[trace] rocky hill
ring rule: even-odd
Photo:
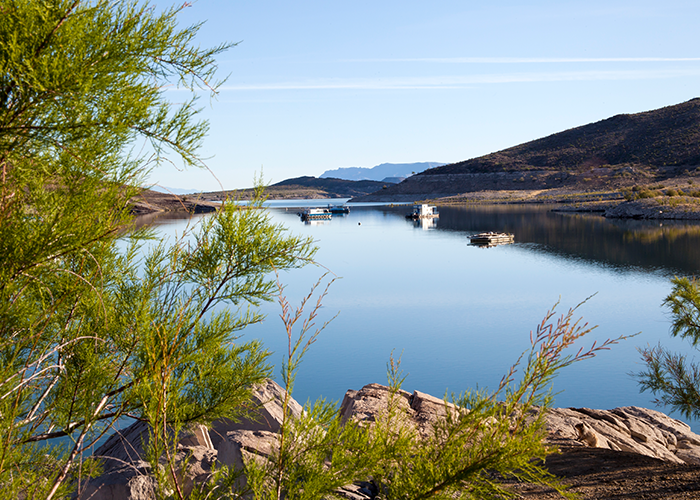
[[[628,115],[619,115],[594,123],[565,131],[478,158],[424,171],[426,175],[485,172],[508,172],[528,170],[575,171],[607,166],[630,165],[664,167],[674,166],[695,167],[700,165],[700,97],[687,102],[651,111]]]
[[[700,165],[700,97],[680,104],[642,113],[619,115],[594,123],[572,129],[484,156],[427,170],[383,191],[355,201],[408,201],[419,198],[437,198],[487,190],[517,190],[566,189],[573,191],[587,191],[605,189],[619,189],[637,184],[648,184],[691,175]]]
[[[140,195],[131,200],[131,211],[136,215],[154,214],[163,212],[196,213],[214,212],[221,202],[229,198],[248,200],[254,196],[254,188],[247,189],[221,191],[183,195],[159,192],[151,189],[144,189]],[[369,194],[388,187],[388,183],[367,180],[361,181],[353,181],[331,178],[321,179],[310,176],[305,176],[282,181],[267,187],[265,191],[268,199],[308,199],[331,198],[350,198]]]
[[[268,199],[306,199],[329,198],[348,198],[361,196],[381,190],[389,184],[370,180],[354,181],[332,178],[318,178],[311,176],[303,176],[282,181],[267,187],[265,191]],[[252,198],[254,190],[250,188],[246,189],[202,193],[202,197],[207,200],[220,201],[230,197],[246,200]]]

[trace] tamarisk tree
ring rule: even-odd
[[[643,348],[639,350],[647,368],[637,375],[642,391],[648,390],[658,396],[656,404],[668,406],[688,418],[700,419],[700,365],[681,354],[675,353],[660,345]],[[700,342],[700,284],[696,279],[682,278],[674,278],[672,291],[662,303],[669,308],[672,314],[671,335],[688,340],[696,350]]]
[[[4,497],[55,498],[73,489],[68,480],[89,469],[81,455],[119,420],[129,417],[150,421],[154,446],[167,452],[170,434],[188,422],[204,422],[245,411],[250,386],[270,374],[265,352],[257,342],[238,343],[236,332],[260,318],[253,307],[275,292],[269,273],[305,264],[315,252],[309,240],[289,236],[262,211],[226,205],[197,231],[169,244],[148,242],[148,232],[124,234],[123,227],[130,221],[128,201],[137,194],[150,169],[166,161],[180,161],[191,167],[201,166],[197,152],[208,126],[197,118],[197,93],[217,91],[215,57],[231,45],[202,49],[192,43],[200,26],[177,27],[178,8],[160,13],[143,1],[12,0],[0,3],[0,488]],[[176,106],[168,100],[167,86],[178,86],[189,99]]]

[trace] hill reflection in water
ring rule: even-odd
[[[514,233],[517,244],[529,244],[532,251],[550,253],[561,257],[625,269],[632,267],[650,271],[660,270],[666,274],[694,275],[700,272],[700,223],[696,221],[660,221],[608,219],[596,214],[552,212],[552,206],[521,206],[495,205],[491,206],[457,207],[441,207],[437,230],[471,233],[491,230]]]

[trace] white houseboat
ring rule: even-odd
[[[411,213],[406,215],[406,218],[416,220],[416,219],[431,218],[438,218],[439,214],[436,206],[432,206],[427,204],[414,204],[413,209]]]

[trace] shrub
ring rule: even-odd
[[[139,418],[152,424],[151,457],[155,461],[172,450],[168,428],[177,431],[188,422],[206,423],[225,414],[234,417],[246,410],[252,385],[269,375],[268,354],[258,342],[238,342],[238,331],[260,318],[254,306],[271,297],[270,271],[303,266],[315,253],[311,240],[287,235],[283,228],[273,225],[263,211],[241,209],[228,202],[190,241],[161,242],[139,253],[152,237],[147,231],[134,231],[118,242],[131,219],[129,204],[152,165],[177,160],[192,168],[202,163],[197,151],[208,127],[197,119],[197,91],[216,91],[214,57],[229,46],[204,49],[193,45],[199,26],[180,27],[176,19],[179,8],[159,13],[141,0],[119,1],[57,0],[48,2],[4,2],[0,8],[0,170],[0,473],[2,498],[56,498],[70,493],[69,476],[89,473],[92,468],[80,460],[93,445],[125,418]],[[174,474],[152,464],[164,491]],[[132,150],[139,141],[149,143],[154,157],[140,156]],[[169,85],[185,86],[176,104],[167,101]],[[61,437],[67,448],[49,449]]]
[[[654,401],[660,406],[669,406],[686,417],[696,419],[700,418],[700,365],[694,361],[686,359],[686,356],[671,352],[660,344],[654,347],[647,347],[639,349],[647,369],[636,374],[642,391],[650,391],[658,398]],[[663,300],[663,305],[669,309],[672,316],[671,335],[688,341],[696,350],[700,344],[700,283],[695,279],[675,277],[672,281],[672,292]]]
[[[573,363],[589,358],[622,338],[570,354],[566,350],[592,329],[573,319],[574,309],[556,319],[553,310],[548,312],[531,337],[531,348],[518,359],[495,391],[473,390],[445,399],[443,415],[424,435],[409,423],[400,404],[402,397],[399,393],[403,378],[399,362],[391,357],[388,364],[389,394],[387,409],[367,428],[351,420],[344,424],[332,405],[321,401],[307,407],[302,419],[296,422],[286,414],[277,449],[264,461],[250,460],[244,465],[250,491],[238,491],[226,480],[231,471],[221,470],[214,481],[204,488],[198,498],[211,498],[210,493],[235,498],[248,493],[255,499],[278,500],[285,498],[330,498],[336,488],[354,481],[372,480],[385,500],[496,498],[509,497],[509,490],[498,480],[505,478],[550,486],[566,496],[565,488],[543,468],[543,458],[555,450],[546,444],[545,414],[552,401],[550,382],[559,370]],[[297,334],[291,331],[301,318],[301,311],[312,295],[305,297],[300,308],[292,310],[284,298],[279,299],[289,347],[283,367],[283,379],[289,394],[302,355],[323,328],[314,329],[313,325],[324,291]],[[516,370],[523,370],[520,379],[516,381]]]

